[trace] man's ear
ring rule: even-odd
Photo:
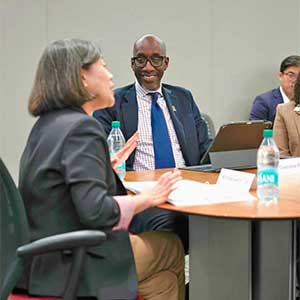
[[[282,72],[278,72],[278,79],[281,81],[283,74]]]
[[[134,70],[134,61],[135,60],[131,59],[131,69]]]

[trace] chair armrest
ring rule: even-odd
[[[17,249],[17,255],[21,257],[32,256],[51,252],[56,251],[65,250],[74,248],[89,247],[95,246],[99,245],[107,239],[106,233],[98,230],[81,230],[51,236],[40,239],[28,244],[21,246]]]

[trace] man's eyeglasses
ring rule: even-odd
[[[283,72],[283,74],[287,76],[290,80],[296,81],[298,75],[292,72]]]
[[[164,62],[165,56],[152,56],[150,57],[138,56],[136,57],[132,57],[131,59],[133,63],[134,63],[136,67],[140,68],[144,68],[146,65],[148,61],[149,61],[151,65],[155,68],[162,66],[163,62]]]

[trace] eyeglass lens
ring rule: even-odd
[[[152,66],[155,67],[160,67],[162,65],[164,58],[163,56],[152,56],[147,58],[147,57],[142,56],[138,56],[133,58],[134,62],[137,67],[145,67],[145,66],[147,63],[148,60]]]
[[[296,80],[297,76],[298,75],[292,72],[288,72],[283,74],[287,75],[289,78],[289,79],[294,80]]]

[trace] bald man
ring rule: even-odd
[[[116,104],[111,108],[97,111],[93,114],[103,125],[108,134],[111,129],[111,122],[118,119],[121,124],[121,129],[127,141],[135,131],[139,130],[139,139],[136,149],[126,162],[127,170],[143,170],[189,166],[200,164],[201,158],[206,151],[210,143],[206,124],[202,117],[190,91],[181,87],[161,83],[162,78],[169,65],[170,59],[167,55],[165,43],[157,36],[150,34],[141,37],[134,43],[131,64],[136,79],[134,83],[116,90],[115,95]],[[130,228],[134,233],[150,230],[164,230],[177,232],[183,241],[185,247],[187,250],[187,217],[173,212],[153,208],[145,211],[134,218]],[[163,115],[163,120],[156,121],[157,115],[153,115],[153,109],[160,110],[159,114]],[[167,129],[163,133],[156,135],[160,129],[154,128],[156,124]],[[157,103],[159,107],[153,108],[153,100]],[[160,152],[162,147],[166,147],[162,154]],[[161,161],[157,162],[160,155],[162,155]],[[158,140],[163,137],[162,141],[158,143]]]

